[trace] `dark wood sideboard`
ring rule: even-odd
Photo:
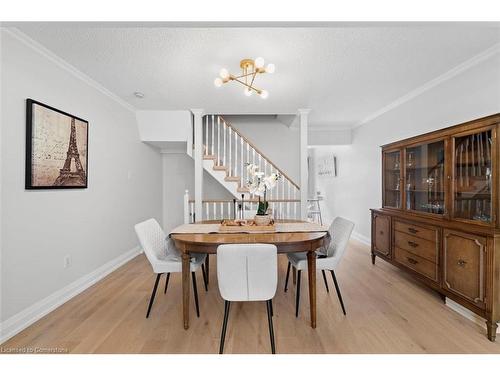
[[[382,208],[371,210],[372,227],[371,238],[372,264],[378,257],[410,273],[418,280],[437,291],[443,298],[447,297],[486,319],[488,340],[495,341],[497,324],[500,320],[500,228],[499,214],[500,202],[499,187],[500,149],[498,138],[500,127],[500,113],[382,146]]]

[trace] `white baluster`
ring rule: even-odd
[[[240,182],[241,186],[245,186],[243,185],[244,183],[244,154],[243,139],[244,138],[240,137],[240,148],[241,154],[240,156],[241,170],[240,172],[241,180]]]
[[[226,166],[227,166],[226,151],[226,137],[227,127],[225,122],[223,120],[223,129],[222,127],[223,133],[223,165]]]
[[[208,155],[208,144],[209,146],[208,139],[208,117],[210,116],[205,116],[205,137],[204,150],[204,154],[207,155]]]
[[[190,202],[190,221],[188,222],[193,223],[194,223],[194,202]]]
[[[220,129],[220,118],[221,117],[217,116],[217,157],[218,161],[217,165],[221,166],[220,165],[220,154],[221,156],[220,149],[221,138]]]
[[[253,160],[252,162],[255,166],[256,162],[256,153],[254,148],[252,146],[252,151],[253,155],[252,160]]]
[[[228,144],[229,149],[229,160],[228,164],[229,168],[229,176],[232,176],[232,157],[231,153],[232,149],[231,145],[232,141],[231,134],[231,128],[228,128],[229,135],[228,133],[229,145]]]
[[[205,202],[205,212],[203,216],[205,221],[206,220],[209,219],[209,203],[207,202]]]
[[[211,155],[214,155],[214,115],[211,116],[212,121],[211,132]]]

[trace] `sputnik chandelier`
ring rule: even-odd
[[[259,57],[254,60],[250,59],[244,59],[240,61],[241,74],[237,75],[230,74],[228,70],[224,68],[221,69],[219,75],[221,75],[214,80],[215,87],[220,87],[224,84],[233,81],[237,82],[245,86],[244,93],[247,96],[251,96],[254,91],[263,99],[266,99],[269,95],[268,91],[260,89],[254,86],[255,79],[258,74],[267,73],[274,73],[275,69],[275,64],[270,63],[266,66],[263,57]]]

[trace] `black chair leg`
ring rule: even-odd
[[[340,290],[335,274],[333,270],[330,270],[332,276],[339,300],[343,311],[343,314],[346,315],[346,311],[344,305]]]
[[[297,273],[297,277],[296,294],[296,317],[298,317],[299,309],[300,295],[301,277],[301,271],[300,269]]]
[[[204,283],[205,291],[208,291],[208,280],[207,280],[208,278],[206,272],[206,270],[203,264],[201,265],[203,278]]]
[[[166,278],[165,285],[164,294],[166,294],[167,290],[170,277],[170,273],[167,273]]]
[[[147,318],[149,317],[150,313],[154,300],[156,292],[161,275],[162,274],[157,274],[157,275],[153,290],[151,295],[149,304],[146,317]]]
[[[271,316],[274,316],[273,307],[272,300],[273,299],[269,300],[271,313]]]
[[[226,332],[228,319],[230,307],[230,301],[225,301],[225,308],[221,336],[219,352],[219,354],[223,354],[224,345]]]
[[[329,289],[326,276],[325,271],[326,270],[322,270],[322,274],[325,285],[327,292],[328,293],[329,293]]]
[[[272,318],[272,300],[268,300],[267,303],[267,311],[269,328],[270,340],[271,342],[272,354],[275,354],[275,345],[274,334]]]
[[[284,291],[285,292],[287,292],[288,288],[288,283],[290,271],[291,265],[290,261],[289,263],[288,261],[286,276]]]
[[[197,317],[200,317],[199,309],[198,294],[197,290],[196,277],[195,272],[192,272],[192,281],[193,285],[194,297],[196,311]]]

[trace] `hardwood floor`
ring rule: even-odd
[[[379,261],[372,267],[368,246],[352,240],[337,273],[348,316],[343,315],[330,277],[330,294],[326,293],[321,274],[318,272],[318,328],[314,330],[309,327],[307,277],[303,277],[299,319],[294,316],[294,288],[291,280],[287,294],[283,292],[286,261],[285,255],[279,258],[280,275],[278,289],[274,302],[274,323],[277,353],[500,353],[500,342],[492,343],[487,340],[484,329],[459,315],[444,305],[439,296],[429,289],[417,284],[401,271],[385,262]],[[201,318],[196,318],[193,308],[190,330],[184,331],[182,323],[180,274],[171,275],[167,293],[163,294],[165,276],[162,277],[150,318],[145,320],[147,305],[155,277],[144,255],[140,255],[92,287],[54,311],[2,345],[3,349],[24,347],[59,348],[75,353],[217,353],[224,306],[217,288],[215,256],[211,262],[211,270],[209,292],[203,291],[201,274],[197,273],[199,289]],[[265,302],[260,303],[232,303],[224,353],[270,353]]]

